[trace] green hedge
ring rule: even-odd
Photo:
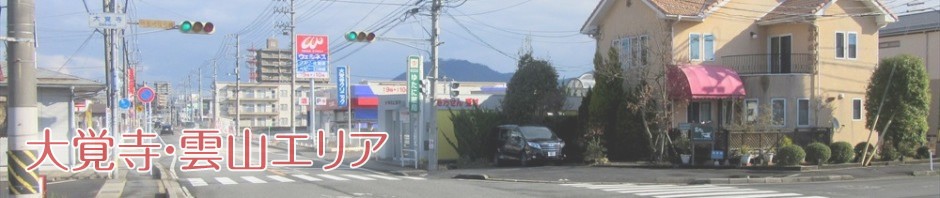
[[[819,165],[823,165],[821,164],[827,162],[831,156],[831,152],[830,148],[826,145],[818,142],[814,142],[806,146],[805,150],[806,152],[806,160],[811,163]]]
[[[926,146],[922,146],[917,149],[917,153],[915,157],[917,159],[930,159],[931,155],[930,156],[929,148]]]
[[[886,145],[882,147],[881,155],[881,159],[884,161],[894,161],[900,158],[901,154],[897,149],[890,145]]]
[[[830,162],[837,164],[846,163],[854,159],[855,154],[852,145],[847,142],[841,141],[839,142],[835,142],[830,145],[831,155]]]
[[[799,165],[805,158],[806,154],[802,148],[796,145],[789,145],[783,147],[779,149],[778,160],[780,165],[790,166],[795,165]]]
[[[861,158],[865,148],[865,144],[866,146],[867,142],[860,142],[854,147],[855,155],[855,162],[860,162]],[[872,155],[875,149],[874,150],[874,145],[869,144],[868,147],[868,152],[867,152],[869,156]]]

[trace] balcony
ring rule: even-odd
[[[734,70],[740,75],[754,75],[777,74],[812,74],[815,68],[813,55],[809,53],[793,53],[789,54],[755,54],[739,55],[721,56],[721,64]]]
[[[245,101],[277,101],[279,97],[275,96],[265,96],[253,95],[249,95],[245,94],[247,95],[241,95],[243,96],[238,99]]]
[[[239,112],[239,114],[244,115],[266,116],[276,116],[278,115],[278,111],[274,110],[269,110],[261,111],[255,110],[257,111],[250,111],[243,109]],[[236,113],[234,109],[230,109],[226,112],[230,115],[235,115]]]

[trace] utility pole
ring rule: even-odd
[[[202,103],[202,80],[203,76],[202,71],[203,66],[199,66],[198,70],[197,87],[197,99],[196,103],[199,108],[198,113],[199,121],[195,123],[197,123],[197,128],[203,128],[204,115],[203,112],[204,108],[205,108]]]
[[[240,65],[239,67],[240,62],[239,57],[240,59],[239,50],[240,50],[239,43],[240,42],[238,33],[235,36],[235,74],[236,78],[235,101],[236,101],[235,106],[235,135],[241,134],[242,130],[240,127],[240,75],[239,70],[240,72]]]
[[[296,133],[296,124],[295,122],[296,118],[295,107],[297,106],[296,99],[296,75],[297,65],[296,58],[297,56],[295,48],[295,42],[296,37],[295,30],[295,21],[294,0],[288,0],[290,3],[289,9],[290,21],[289,27],[288,25],[290,36],[290,49],[292,53],[291,60],[292,64],[291,65],[291,96],[290,103],[291,101],[290,110],[290,121],[291,133]]]
[[[212,85],[213,93],[213,104],[212,102],[213,107],[211,108],[213,112],[212,123],[212,127],[216,129],[220,129],[220,126],[218,126],[219,122],[219,114],[220,114],[219,110],[218,83],[217,79],[218,75],[218,66],[217,62],[213,59],[213,87]]]
[[[296,99],[297,95],[296,82],[296,64],[297,66],[296,58],[297,56],[295,48],[295,21],[294,0],[276,0],[279,1],[289,1],[289,7],[276,9],[274,12],[280,13],[284,13],[289,14],[291,20],[287,23],[280,23],[275,27],[284,28],[283,34],[289,35],[290,39],[290,47],[287,49],[291,50],[292,55],[291,57],[290,86],[291,89],[290,94],[290,119],[289,123],[291,133],[296,133],[296,112],[295,108],[297,105]]]
[[[439,16],[441,14],[442,0],[433,0],[431,11],[432,24],[431,45],[431,52],[432,70],[433,78],[430,79],[431,88],[430,93],[430,116],[429,131],[428,139],[429,143],[428,171],[436,171],[438,163],[437,148],[438,150],[437,141],[438,137],[437,122],[437,110],[433,103],[435,102],[436,96],[437,83],[439,76],[439,52],[438,47],[440,43],[439,38],[440,31]]]
[[[117,30],[113,29],[104,29],[105,61],[108,89],[108,96],[110,116],[108,118],[108,127],[110,136],[115,137],[119,136],[118,114],[119,86],[119,77],[116,66],[115,51],[116,49],[115,42]],[[117,0],[103,0],[103,13],[117,13]],[[120,169],[114,169],[111,173],[110,178],[118,175]],[[117,155],[116,152],[112,152],[112,159],[117,159]],[[119,160],[116,160],[119,164]]]
[[[10,100],[8,112],[10,116],[7,130],[9,134],[8,161],[13,162],[17,160],[24,163],[9,163],[9,191],[12,197],[23,198],[40,198],[43,192],[39,192],[39,183],[38,170],[27,170],[27,166],[36,160],[27,156],[37,156],[35,150],[31,150],[26,141],[39,139],[38,131],[37,82],[36,76],[35,37],[35,0],[20,0],[18,1],[8,1],[8,38],[15,40],[7,44],[9,75],[9,94]]]

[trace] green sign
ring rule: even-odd
[[[410,112],[420,112],[421,91],[423,71],[423,62],[422,57],[413,55],[408,57],[407,69],[408,71],[408,96],[409,106]]]
[[[692,132],[692,140],[695,141],[712,141],[714,138],[714,128],[710,126],[705,125],[701,125],[695,124],[697,125],[693,125]]]

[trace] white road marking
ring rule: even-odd
[[[659,196],[655,196],[653,197],[660,198],[670,198],[689,197],[693,197],[716,196],[720,196],[725,197],[728,195],[735,195],[756,194],[773,193],[777,193],[777,191],[730,191],[728,192],[715,192],[701,193],[685,194],[669,195]]]
[[[370,174],[366,176],[368,176],[377,178],[381,179],[390,180],[401,180],[398,178],[393,177],[389,176],[386,176],[374,174]]]
[[[192,186],[196,187],[201,186],[206,186],[209,184],[202,179],[200,178],[188,178],[188,180]]]
[[[802,194],[792,193],[775,193],[773,194],[764,194],[750,195],[730,196],[720,196],[706,197],[709,198],[765,198],[780,197],[784,197],[799,196]]]
[[[336,176],[325,174],[318,174],[318,176],[328,179],[339,181],[348,181],[349,179],[344,178]]]
[[[238,184],[238,183],[231,179],[227,177],[216,177],[215,180],[224,185],[227,185]]]
[[[426,178],[418,177],[406,176],[402,176],[402,178],[404,178],[412,180],[426,180]]]
[[[671,194],[690,193],[708,192],[723,191],[728,191],[732,189],[734,189],[730,187],[723,187],[719,188],[709,188],[695,189],[681,190],[675,189],[671,189],[667,191],[653,191],[641,193],[636,193],[636,195],[645,196],[667,195]],[[738,189],[738,191],[747,190],[752,190],[750,189]],[[623,193],[627,193],[625,192],[620,192]]]
[[[258,183],[267,183],[267,182],[256,177],[252,176],[243,176],[241,178],[249,182],[257,184]]]
[[[375,179],[367,177],[357,175],[349,174],[345,174],[342,176],[345,176],[351,178],[362,180],[375,180]]]
[[[306,175],[300,174],[296,174],[291,176],[295,177],[308,181],[323,181],[320,179],[316,178]]]
[[[267,177],[277,181],[282,182],[293,182],[296,180],[294,180],[280,176],[272,175],[271,175]]]

